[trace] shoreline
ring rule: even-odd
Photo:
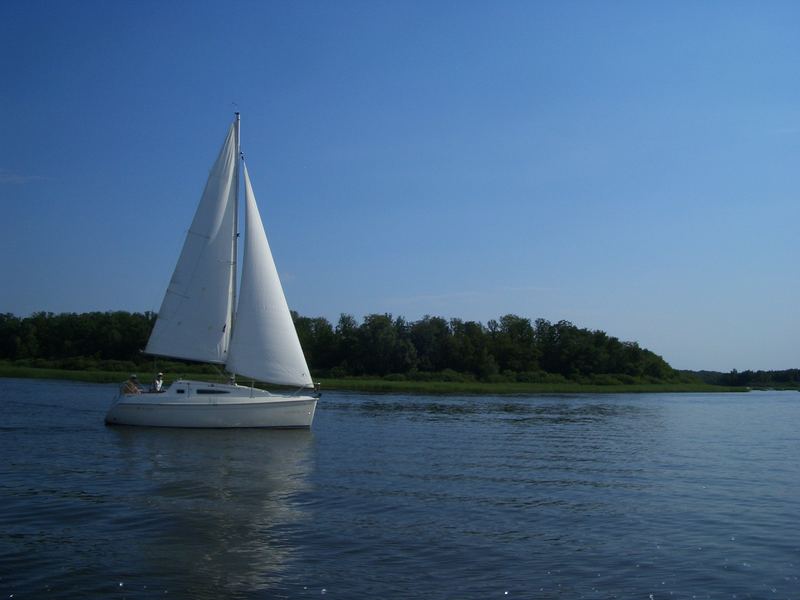
[[[376,378],[348,378],[336,379],[324,378],[319,380],[323,395],[326,390],[374,393],[400,393],[446,395],[461,395],[465,394],[496,395],[602,393],[703,393],[748,392],[752,388],[723,386],[700,383],[667,383],[604,385],[573,383],[521,383],[513,382],[501,383],[428,381],[392,381]],[[0,365],[0,377],[9,378],[70,380],[94,383],[121,383],[128,377],[129,373],[91,370],[87,371]],[[168,375],[164,383],[168,384],[180,377],[189,377],[201,380],[216,381],[224,378],[198,373],[188,373],[172,377]]]

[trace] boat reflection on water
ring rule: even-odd
[[[129,572],[116,574],[127,589],[157,589],[189,595],[194,598],[225,597],[278,585],[287,566],[294,559],[294,549],[289,541],[288,530],[308,520],[309,514],[303,505],[302,495],[308,491],[313,435],[310,431],[137,429],[124,427],[114,430],[125,471],[119,474],[120,486],[130,482],[131,493],[126,506],[121,506],[114,528],[126,541],[116,546],[125,553]]]

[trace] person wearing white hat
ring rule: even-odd
[[[159,393],[163,391],[162,389],[163,385],[163,373],[159,372],[153,382],[151,386],[151,392],[155,393]]]

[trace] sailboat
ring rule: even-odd
[[[178,379],[160,393],[119,393],[106,415],[106,424],[205,428],[248,427],[310,428],[318,399],[285,297],[262,222],[240,145],[240,116],[237,112],[212,168],[145,350],[146,354],[221,365],[231,376],[228,384]],[[237,297],[239,177],[244,179],[245,223],[241,279]],[[282,392],[267,391],[254,386],[254,380],[281,386]],[[250,380],[250,385],[239,385],[236,376]]]

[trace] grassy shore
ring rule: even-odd
[[[52,379],[80,381],[98,383],[105,383],[120,382],[126,379],[130,373],[123,374],[118,372],[94,370],[72,370],[26,367],[4,364],[0,363],[0,377],[15,378]]]
[[[320,379],[322,390],[346,390],[364,392],[439,394],[478,394],[482,395],[505,394],[547,394],[570,393],[634,393],[681,392],[746,392],[748,388],[716,386],[700,383],[673,383],[614,385],[598,385],[569,382],[561,383],[522,383],[512,382],[490,383],[481,382],[405,381],[388,381],[380,379],[342,378],[344,379]]]
[[[448,394],[479,394],[483,395],[504,394],[608,393],[744,392],[748,388],[717,386],[699,383],[673,383],[614,385],[594,385],[569,382],[563,383],[504,383],[421,381],[390,381],[378,378],[350,378],[334,379],[320,379],[321,390],[341,390],[378,393]],[[99,383],[120,383],[128,377],[129,373],[93,370],[70,370],[24,367],[0,363],[0,377],[72,380]],[[204,374],[186,373],[186,377],[209,381],[222,381],[224,377]],[[167,384],[182,375],[167,373],[165,379]],[[150,374],[142,372],[140,378],[143,383],[147,383]]]
[[[130,372],[95,370],[75,370],[48,368],[24,367],[0,362],[0,377],[67,380],[97,383],[122,383],[130,376]],[[217,376],[204,373],[187,372],[181,373],[166,374],[165,383],[170,383],[176,379],[183,377],[204,381],[226,381],[226,377],[221,375]],[[140,383],[146,385],[155,374],[147,371],[140,371],[139,376]]]

